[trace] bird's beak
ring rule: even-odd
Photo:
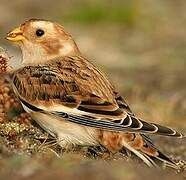
[[[14,31],[9,32],[6,38],[6,39],[10,41],[15,42],[23,41],[25,38],[23,35],[23,32],[20,27],[17,28],[13,30]]]

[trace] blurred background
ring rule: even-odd
[[[67,31],[71,33],[79,46],[82,53],[92,61],[97,66],[108,75],[111,80],[116,87],[126,99],[135,113],[140,117],[148,121],[162,123],[160,124],[171,126],[184,131],[186,128],[186,0],[155,0],[101,0],[63,0],[59,1],[55,0],[47,0],[43,1],[33,0],[13,0],[15,1],[0,0],[0,45],[7,49],[12,58],[13,63],[20,60],[20,53],[19,49],[9,44],[4,38],[7,32],[16,27],[27,19],[34,18],[41,18],[55,21],[63,25]],[[179,143],[183,144],[182,152],[186,154],[186,149],[185,140]],[[159,144],[165,145],[164,141]]]

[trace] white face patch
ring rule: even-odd
[[[31,23],[31,27],[33,27],[35,29],[40,29],[47,30],[49,32],[53,32],[54,31],[54,27],[53,23],[46,21],[35,21]]]

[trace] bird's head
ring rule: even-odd
[[[19,27],[8,33],[6,39],[19,45],[22,51],[23,59],[23,64],[43,63],[53,58],[61,57],[66,56],[73,55],[79,53],[77,46],[72,38],[68,33],[64,31],[64,28],[60,25],[54,22],[44,20],[34,19],[30,19],[19,26]]]

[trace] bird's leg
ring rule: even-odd
[[[90,146],[88,147],[86,155],[90,157],[99,158],[108,159],[106,158],[110,157],[111,152],[106,148],[105,147],[101,145],[96,145],[98,146]]]

